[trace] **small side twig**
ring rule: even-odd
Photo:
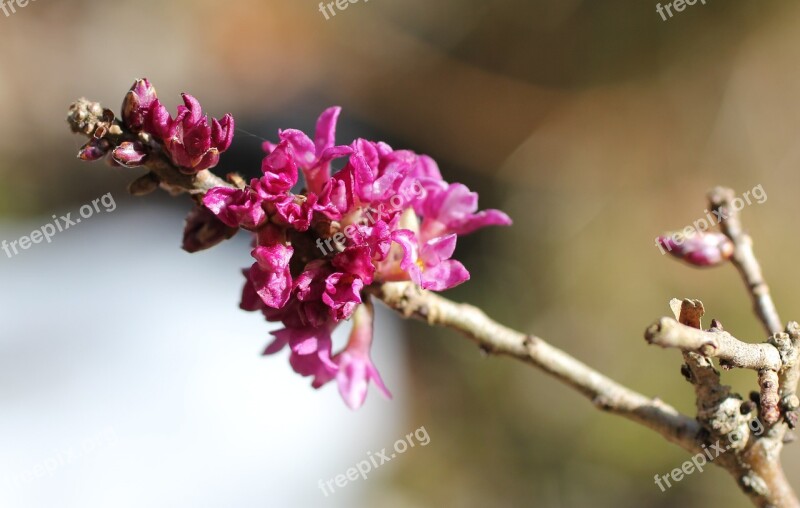
[[[723,331],[705,331],[684,325],[671,318],[663,317],[648,328],[645,333],[645,337],[650,343],[667,348],[677,348],[682,350],[695,352],[705,356],[720,358],[727,366],[756,370],[767,369],[777,371],[781,369],[782,363],[780,355],[777,349],[769,343],[754,344],[745,342],[735,338],[730,333]]]

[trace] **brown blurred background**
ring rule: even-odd
[[[69,102],[82,95],[116,108],[134,78],[148,76],[171,109],[182,91],[192,92],[215,117],[231,111],[242,131],[218,168],[256,174],[260,165],[260,137],[274,139],[277,127],[311,128],[318,112],[334,103],[344,107],[338,139],[376,138],[434,156],[447,180],[464,182],[481,193],[481,206],[503,208],[515,221],[513,228],[484,231],[460,241],[458,255],[472,273],[472,281],[450,292],[451,297],[476,304],[507,325],[535,333],[632,388],[661,397],[689,413],[693,407],[692,390],[679,374],[680,354],[648,347],[641,336],[647,324],[667,313],[671,297],[695,297],[735,335],[756,341],[764,338],[733,268],[696,272],[662,256],[654,244],[655,235],[685,226],[705,215],[705,191],[720,183],[742,192],[761,184],[769,199],[742,212],[784,319],[800,319],[800,297],[795,293],[799,167],[800,91],[800,3],[787,1],[764,2],[707,0],[663,22],[651,1],[511,0],[361,1],[325,21],[315,1],[197,0],[106,2],[40,0],[0,20],[0,216],[9,221],[74,208],[112,188],[120,200],[134,173],[78,163],[74,156],[81,140],[69,134],[64,118]],[[680,465],[688,455],[641,426],[595,411],[587,401],[537,371],[506,359],[486,358],[454,333],[408,323],[406,342],[411,372],[409,427],[424,422],[435,445],[409,455],[368,486],[374,506],[534,506],[538,507],[749,506],[726,473],[713,468],[687,478],[663,494],[652,479]],[[799,489],[800,446],[792,445],[784,453],[789,476]],[[746,394],[755,384],[752,374],[733,372],[724,378]],[[127,206],[144,208],[154,203],[183,208],[187,203],[156,195]],[[264,368],[289,368],[274,362]]]

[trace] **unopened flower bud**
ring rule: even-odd
[[[207,249],[216,245],[224,240],[231,238],[239,229],[232,227],[226,225],[221,221],[209,210],[204,206],[196,206],[188,215],[186,219],[182,248],[188,252],[192,253]]]
[[[716,266],[730,259],[734,251],[734,246],[727,236],[720,233],[708,232],[696,232],[688,236],[678,233],[671,235],[660,236],[657,241],[662,252],[667,251],[675,257],[681,259],[691,265],[698,267],[707,267]]]
[[[135,82],[125,97],[122,106],[122,119],[126,126],[133,132],[139,132],[145,128],[150,111],[157,97],[155,88],[151,85],[147,79],[140,79]]]
[[[78,154],[78,158],[85,161],[92,161],[99,160],[107,154],[110,148],[110,145],[108,141],[104,139],[92,139],[81,148]]]
[[[136,167],[140,165],[146,156],[146,153],[142,144],[138,142],[123,142],[113,150],[112,155],[113,160],[124,167]]]

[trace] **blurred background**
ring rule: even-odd
[[[259,317],[237,310],[242,268],[250,263],[244,237],[195,256],[178,249],[189,200],[158,194],[135,200],[125,195],[125,186],[141,172],[81,163],[74,157],[83,141],[70,133],[64,120],[69,103],[82,95],[117,110],[133,79],[148,76],[172,111],[184,90],[196,96],[213,117],[232,112],[241,130],[216,171],[259,172],[261,139],[275,139],[278,127],[312,129],[319,111],[334,103],[343,107],[338,140],[364,136],[433,156],[448,181],[462,181],[481,194],[481,206],[504,209],[516,222],[511,229],[486,230],[460,240],[457,252],[473,278],[447,295],[479,306],[505,324],[540,336],[624,384],[693,414],[693,390],[679,375],[680,353],[646,346],[644,328],[668,311],[670,297],[695,297],[736,336],[756,341],[765,339],[736,272],[730,267],[698,272],[661,255],[653,239],[706,216],[705,192],[719,183],[743,193],[761,184],[769,199],[742,211],[783,319],[800,319],[797,272],[800,159],[800,65],[799,3],[787,1],[699,3],[663,22],[653,1],[511,0],[361,1],[327,19],[313,0],[195,0],[108,2],[37,0],[0,21],[0,239],[13,240],[109,192],[118,206],[12,258],[0,257],[0,507],[133,507],[528,506],[555,508],[750,506],[725,472],[712,467],[661,492],[652,479],[679,466],[689,455],[642,427],[597,411],[584,399],[538,371],[505,358],[487,358],[456,333],[401,321],[387,312],[379,316],[376,362],[395,397],[390,403],[373,390],[361,411],[349,412],[331,385],[317,392],[290,370],[285,357],[260,357],[270,329]],[[424,424],[431,440],[326,498],[317,485]],[[800,445],[784,450],[786,472],[799,489]],[[745,394],[756,385],[751,372],[731,372],[723,379]]]

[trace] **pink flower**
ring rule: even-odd
[[[331,360],[331,350],[332,344],[329,327],[322,327],[314,328],[308,327],[306,328],[288,328],[272,332],[275,339],[266,349],[264,355],[275,354],[288,344],[291,351],[289,362],[294,371],[303,376],[314,376],[313,386],[318,388],[334,377],[340,367]]]
[[[402,246],[404,254],[400,267],[407,272],[413,282],[423,288],[438,291],[448,289],[460,284],[469,279],[469,273],[460,262],[450,259],[455,249],[457,236],[453,234],[429,240],[419,250],[413,232],[406,230],[399,230],[392,233],[392,238]]]
[[[217,187],[208,191],[203,198],[203,204],[221,221],[225,224],[232,227],[242,227],[248,229],[254,229],[262,225],[266,219],[266,215],[262,207],[261,200],[248,189],[233,189],[225,187]]]
[[[298,180],[298,169],[293,147],[288,141],[282,141],[262,160],[262,171],[265,175],[259,180],[260,187],[266,196],[283,194],[291,190]]]
[[[257,260],[252,266],[248,274],[248,278],[256,293],[266,306],[277,309],[287,304],[292,287],[292,279],[289,267],[289,263],[294,252],[293,248],[278,242],[271,242],[266,245],[257,245],[251,254]]]
[[[462,235],[467,234],[484,227],[495,225],[511,225],[511,219],[503,212],[496,210],[487,210],[478,212],[478,194],[471,191],[464,185],[456,183],[443,188],[431,188],[421,210],[424,217],[421,228],[422,238],[428,239],[450,233]]]
[[[322,300],[330,309],[331,317],[336,321],[340,321],[349,318],[358,304],[362,302],[360,293],[364,286],[363,280],[355,276],[339,272],[335,272],[327,277],[325,281],[325,290],[322,296]]]
[[[347,405],[354,410],[360,408],[364,403],[368,389],[369,381],[373,381],[378,388],[387,398],[391,398],[391,394],[387,389],[379,373],[372,362],[369,354],[373,336],[373,309],[371,303],[366,303],[359,306],[353,317],[353,326],[346,349],[334,357],[334,361],[338,366],[336,378],[340,394]]]
[[[330,178],[330,164],[333,159],[348,156],[353,150],[348,146],[334,146],[336,126],[341,107],[332,107],[325,110],[318,118],[314,142],[302,132],[294,129],[280,131],[279,136],[281,142],[277,145],[267,142],[263,144],[264,150],[270,153],[276,150],[291,148],[293,163],[303,171],[308,191],[318,194],[322,191],[325,184]]]

